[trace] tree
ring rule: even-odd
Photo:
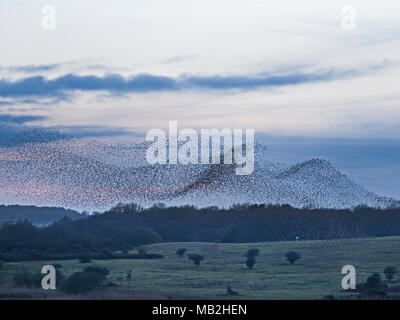
[[[184,248],[181,248],[177,250],[176,253],[179,257],[183,257],[184,253],[188,250]]]
[[[205,260],[204,259],[204,255],[196,254],[189,254],[188,257],[188,259],[192,261],[196,266],[200,265],[201,261]]]
[[[387,266],[384,270],[385,277],[387,278],[390,283],[392,281],[394,277],[397,272],[397,267],[393,266]]]
[[[251,248],[253,249],[249,249],[245,255],[245,257],[250,258],[254,258],[258,256],[259,254],[259,252],[260,250],[256,248]]]
[[[246,263],[247,267],[251,270],[256,262],[256,261],[255,257],[248,257],[246,261]]]
[[[301,259],[301,255],[298,253],[294,251],[290,251],[286,253],[286,259],[292,264],[294,264],[297,260]]]

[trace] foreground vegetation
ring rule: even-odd
[[[229,209],[207,208],[199,209],[192,207],[167,208],[159,205],[145,210],[135,205],[122,205],[102,214],[98,214],[77,220],[65,218],[49,226],[42,228],[35,226],[29,221],[21,221],[15,224],[6,224],[0,230],[0,259],[7,261],[46,260],[60,260],[77,259],[84,255],[91,259],[150,258],[131,255],[126,255],[128,251],[140,245],[165,242],[194,242],[239,243],[300,240],[316,240],[400,236],[400,208],[382,210],[364,207],[360,207],[353,210],[298,209],[287,206],[243,205],[233,207]],[[115,255],[114,251],[122,251],[123,255]]]
[[[0,298],[87,298],[146,299],[159,298],[246,299],[319,299],[329,295],[341,298],[355,295],[341,290],[341,281],[343,277],[341,270],[344,265],[354,265],[357,272],[357,283],[365,282],[372,273],[377,272],[385,279],[384,269],[389,266],[400,266],[400,237],[383,237],[385,238],[334,240],[269,242],[245,244],[198,243],[165,243],[153,244],[142,247],[146,252],[162,254],[164,258],[155,260],[141,259],[131,260],[125,259],[103,260],[95,260],[89,263],[82,263],[76,260],[16,262],[6,262],[0,270]],[[103,287],[86,294],[72,295],[59,291],[45,292],[41,289],[18,288],[12,280],[14,274],[24,271],[39,273],[43,265],[61,263],[61,272],[67,277],[77,272],[82,272],[86,267],[94,265],[108,269],[110,273],[107,277],[108,287]],[[397,273],[390,283],[384,279],[391,288],[400,287],[400,277]],[[287,259],[286,254],[291,251],[298,253],[299,257],[292,265]],[[193,253],[205,257],[197,264],[187,258]],[[245,264],[248,258],[254,258],[254,264],[251,269]],[[400,295],[394,291],[388,295]],[[181,250],[186,249],[180,257]]]

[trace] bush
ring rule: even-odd
[[[251,270],[256,262],[256,259],[253,257],[248,257],[246,261],[246,266]]]
[[[294,264],[297,260],[301,259],[301,255],[298,253],[294,251],[290,251],[286,253],[286,259],[292,264]]]
[[[196,266],[200,265],[201,261],[204,260],[204,255],[196,254],[189,254],[188,257],[188,259],[192,261]]]
[[[392,281],[394,277],[397,272],[397,267],[393,266],[389,266],[384,269],[385,278],[386,277],[390,283],[391,281],[391,279]]]
[[[369,276],[366,282],[366,287],[370,289],[378,289],[380,288],[382,284],[381,279],[381,275],[378,273],[374,273],[370,276]]]
[[[99,287],[106,277],[101,274],[93,272],[87,272],[83,271],[81,272],[75,272],[69,277],[63,280],[61,283],[60,289],[64,292],[68,294],[77,294],[86,293],[91,291],[97,287]]]
[[[25,287],[34,287],[41,288],[42,284],[42,280],[45,275],[46,274],[36,273],[32,273],[25,271],[20,271],[22,272],[15,273],[13,277],[14,281],[18,286]],[[63,280],[64,279],[64,275],[57,269],[56,270],[56,283]]]
[[[259,249],[256,249],[252,248],[254,249],[249,249],[245,255],[245,257],[250,258],[254,258],[258,256],[259,254]]]
[[[41,287],[41,282],[44,275],[40,274],[35,274],[25,271],[20,271],[22,272],[18,272],[13,275],[13,279],[17,286],[24,287]]]
[[[177,250],[176,253],[179,257],[183,257],[184,253],[188,250],[184,248],[181,248]]]
[[[110,272],[107,268],[99,266],[89,266],[83,269],[84,272],[92,272],[97,273],[104,276],[108,276]]]

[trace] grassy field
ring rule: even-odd
[[[111,272],[109,279],[123,287],[109,290],[118,290],[117,298],[129,298],[140,292],[142,297],[175,298],[227,299],[232,297],[226,295],[226,286],[230,285],[240,295],[234,298],[247,299],[317,299],[327,295],[341,296],[347,294],[341,292],[342,266],[349,264],[355,266],[357,273],[357,283],[364,282],[371,273],[380,272],[384,280],[383,269],[390,264],[400,267],[400,237],[387,237],[383,238],[317,241],[277,242],[242,244],[178,243],[164,243],[145,246],[147,252],[164,254],[165,258],[157,260],[111,260],[93,261],[92,264],[106,266]],[[51,264],[56,261],[8,263],[0,270],[0,277],[6,277],[19,270],[28,270],[39,272],[44,264]],[[200,266],[195,266],[188,260],[186,254],[182,259],[174,253],[179,248],[187,248],[187,252],[205,254],[205,259]],[[260,248],[260,254],[253,270],[246,269],[244,253],[250,248]],[[81,264],[74,260],[57,261],[63,265],[62,272],[67,275],[82,269],[89,264]],[[292,265],[286,262],[284,254],[291,249],[300,253],[303,258]],[[126,279],[127,270],[132,270],[132,278],[129,283]],[[392,284],[399,284],[400,275],[397,275]]]

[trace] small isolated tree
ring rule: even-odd
[[[255,257],[248,257],[246,261],[246,266],[251,270],[256,262],[256,261]]]
[[[301,259],[301,255],[298,253],[294,251],[290,251],[286,253],[286,259],[292,264],[294,264],[297,260]]]
[[[259,254],[259,252],[260,250],[256,248],[251,248],[253,249],[248,249],[247,254],[246,252],[245,257],[250,258],[254,258],[258,256]]]
[[[394,277],[397,272],[397,267],[393,266],[387,266],[384,270],[385,277],[387,278],[390,283],[392,281]]]
[[[204,255],[196,254],[189,254],[188,257],[188,259],[192,261],[196,266],[200,265],[201,261],[205,260],[204,259]]]
[[[185,248],[179,248],[176,252],[176,253],[179,257],[183,257],[184,253],[188,250]]]

